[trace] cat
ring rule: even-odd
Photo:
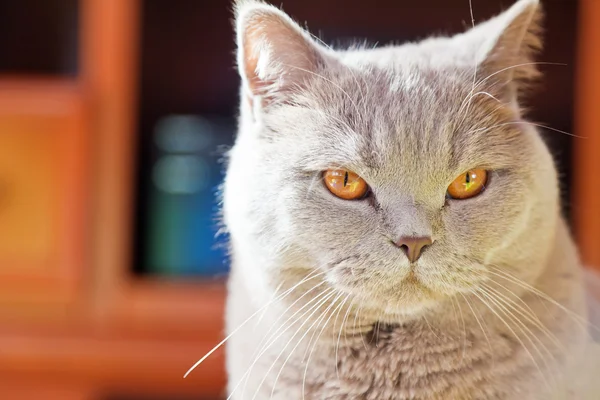
[[[309,34],[280,9],[255,0],[236,2],[237,61],[241,78],[239,132],[229,157],[223,193],[223,219],[231,240],[231,266],[226,313],[228,392],[232,399],[353,399],[376,400],[425,399],[597,399],[582,382],[588,353],[583,280],[577,251],[560,211],[558,181],[552,157],[532,123],[527,122],[519,105],[523,92],[539,75],[533,56],[540,50],[542,11],[537,0],[519,0],[505,12],[456,36],[431,38],[394,47],[331,49]]]

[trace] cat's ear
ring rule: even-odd
[[[325,49],[313,40],[309,34],[299,26],[286,14],[280,10],[270,5],[255,1],[244,0],[236,2],[237,58],[239,71],[243,82],[245,94],[251,102],[259,96],[263,105],[284,98],[293,90],[303,85],[325,62]]]
[[[464,36],[477,38],[476,42],[480,43],[476,51],[476,61],[478,65],[478,79],[485,79],[488,87],[493,86],[497,94],[512,97],[529,82],[540,75],[534,61],[535,54],[540,51],[542,46],[541,30],[541,22],[543,15],[539,0],[519,0],[513,6],[503,13],[477,26]]]

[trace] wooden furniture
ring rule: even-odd
[[[575,172],[574,176],[575,186],[573,201],[574,205],[573,210],[575,219],[576,237],[580,247],[581,255],[585,263],[600,271],[600,159],[599,155],[600,147],[600,109],[600,46],[600,25],[596,22],[600,16],[600,2],[593,0],[580,0],[577,86],[575,110],[576,122],[575,133],[585,138],[575,140]]]
[[[219,351],[186,380],[182,374],[221,339],[224,291],[222,283],[174,283],[137,279],[130,273],[132,231],[131,222],[134,161],[139,2],[135,0],[82,0],[80,20],[80,72],[76,78],[31,78],[0,76],[0,387],[4,397],[14,399],[101,399],[110,394],[150,394],[167,398],[178,395],[220,397],[224,387],[223,353]]]

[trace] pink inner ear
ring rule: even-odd
[[[259,78],[256,71],[258,65],[260,52],[257,49],[257,43],[262,40],[265,40],[266,32],[264,32],[264,20],[268,19],[267,15],[254,16],[251,22],[248,23],[243,40],[244,46],[244,72],[247,78],[251,92],[255,94],[261,91],[264,87],[269,85],[271,82],[264,81]]]
[[[284,15],[280,15],[278,11],[268,10],[257,10],[247,19],[243,33],[243,70],[251,93],[255,95],[263,95],[267,88],[281,92],[298,84],[316,67],[318,55],[316,45],[307,37],[303,34],[302,29]],[[257,73],[257,67],[261,68],[259,77]]]

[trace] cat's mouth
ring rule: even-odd
[[[407,276],[403,279],[402,283],[411,285],[424,286],[420,280],[418,278],[413,269],[411,269]]]
[[[418,317],[426,310],[436,306],[445,296],[439,293],[435,289],[428,287],[424,281],[418,277],[418,273],[411,272],[399,280],[389,279],[385,283],[365,281],[348,285],[347,282],[336,282],[335,288],[352,296],[359,309],[359,313],[363,322],[372,321],[384,321],[392,323],[403,322]]]
[[[384,314],[391,321],[404,320],[408,317],[414,317],[444,300],[450,293],[436,286],[436,279],[432,276],[431,269],[417,263],[409,266],[403,265],[396,268],[375,268],[371,265],[366,266],[347,263],[351,258],[347,258],[328,271],[329,283],[336,289],[351,296],[362,309],[361,313],[368,311],[374,318]]]
[[[426,305],[430,305],[440,299],[442,296],[423,282],[414,271],[410,271],[404,278],[388,285],[384,286],[368,287],[366,291],[364,287],[350,289],[350,291],[362,298],[367,303],[388,313],[393,314],[413,312],[410,310],[421,309]]]
[[[430,300],[432,299],[439,298],[439,295],[425,284],[424,282],[419,279],[417,275],[412,271],[402,280],[401,285],[404,292],[410,294],[405,297],[413,298],[420,302],[426,299]]]

